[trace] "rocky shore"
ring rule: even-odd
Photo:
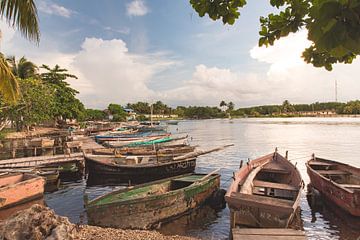
[[[17,213],[4,221],[0,222],[0,240],[20,240],[27,239],[40,240],[44,239],[49,240],[126,240],[130,239],[137,240],[156,240],[195,240],[194,238],[179,236],[166,236],[155,231],[125,230],[108,228],[104,228],[86,225],[80,225],[72,224],[67,218],[56,215],[52,209],[36,204],[30,208]]]

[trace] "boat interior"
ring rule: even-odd
[[[134,188],[126,191],[122,190],[113,193],[98,199],[94,201],[96,205],[100,205],[109,203],[114,202],[119,202],[143,198],[156,195],[160,195],[168,192],[173,191],[187,187],[199,180],[205,176],[205,174],[193,174],[191,175],[183,176],[179,178],[172,179],[167,181],[160,182],[157,184],[152,184]]]
[[[26,174],[20,173],[0,173],[0,187],[8,186],[9,185],[18,183],[22,181],[24,181],[30,179],[31,177]]]
[[[330,161],[325,161],[320,159],[316,159],[314,160],[310,160],[308,163],[311,168],[316,171],[323,176],[327,178],[345,188],[346,188],[354,190],[360,190],[360,175],[353,174],[350,169],[349,171],[346,166]]]
[[[254,195],[294,201],[296,200],[300,187],[300,183],[301,179],[297,178],[293,173],[292,169],[287,167],[280,163],[275,161],[271,161],[263,166],[259,172],[258,172],[253,180],[252,193]]]

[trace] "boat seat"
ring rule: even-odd
[[[284,190],[294,191],[298,191],[299,189],[299,188],[288,184],[278,183],[270,182],[266,181],[254,180],[253,182],[253,186],[255,187],[272,188]]]
[[[335,166],[335,164],[328,163],[320,161],[311,161],[310,160],[309,165],[314,166],[324,166],[328,167]]]
[[[360,189],[360,184],[338,184],[341,186],[347,188],[356,189]]]
[[[233,192],[230,197],[232,198],[240,205],[266,209],[271,210],[275,210],[277,211],[291,214],[294,210],[293,207],[294,201],[276,198],[264,196],[250,194],[246,194],[238,192]]]
[[[343,175],[351,175],[351,173],[345,171],[339,170],[317,170],[318,173],[322,175],[340,176]]]
[[[270,164],[266,164],[260,171],[262,172],[275,173],[286,174],[290,174],[290,171],[286,168],[285,168],[279,164],[278,164],[268,163]]]

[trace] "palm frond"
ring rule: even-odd
[[[24,37],[30,40],[38,43],[40,40],[40,32],[39,28],[37,11],[36,6],[34,0],[0,0],[0,16],[5,18],[9,24],[18,29]]]
[[[0,57],[0,92],[3,96],[6,101],[10,102],[14,102],[18,99],[19,93],[19,89],[18,82],[16,78],[13,74],[5,59],[2,57]]]

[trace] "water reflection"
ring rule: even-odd
[[[360,167],[360,162],[357,158],[360,154],[360,118],[333,118],[329,119],[321,118],[292,118],[290,119],[234,119],[231,124],[226,120],[181,121],[178,126],[169,126],[169,130],[189,133],[192,138],[191,144],[205,148],[209,148],[232,143],[236,145],[222,151],[199,157],[197,161],[196,172],[208,172],[217,168],[221,167],[221,187],[226,189],[230,185],[232,173],[238,169],[241,160],[252,159],[270,153],[277,147],[282,155],[289,149],[289,158],[298,168],[305,183],[310,183],[306,171],[305,162],[310,159],[312,153],[324,158],[332,159]],[[300,201],[302,222],[309,239],[355,239],[360,233],[360,228],[354,228],[348,225],[355,222],[359,224],[359,220],[344,220],[333,212],[334,208],[325,206],[320,209],[309,206],[305,190]],[[85,179],[74,182],[65,182],[59,191],[46,195],[46,203],[59,214],[67,216],[74,222],[79,222],[80,215],[84,215],[84,194],[91,199],[122,187],[121,185],[107,186],[92,184],[87,184]],[[207,211],[179,220],[178,224],[170,225],[164,225],[161,231],[171,234],[189,235],[206,239],[227,239],[229,232],[229,208],[213,212]]]

